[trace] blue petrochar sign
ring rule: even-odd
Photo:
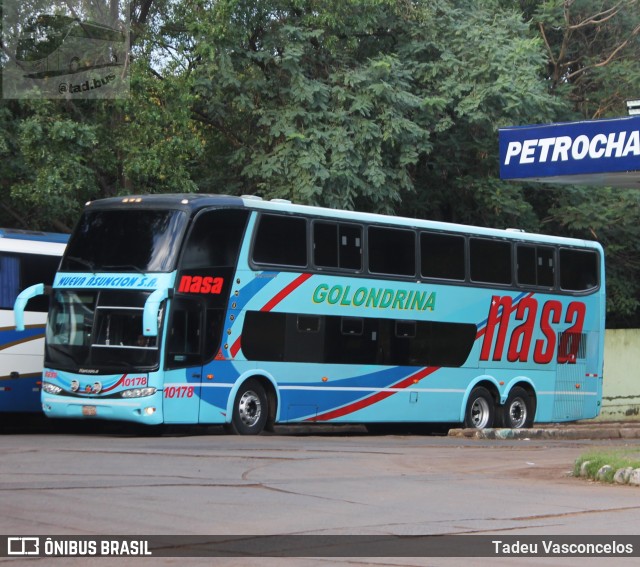
[[[500,178],[505,179],[519,179],[634,171],[640,171],[640,115],[618,119],[589,121],[505,128],[499,130],[500,161]]]

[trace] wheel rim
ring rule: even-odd
[[[252,427],[256,425],[260,419],[262,411],[262,407],[260,399],[256,393],[252,391],[246,391],[239,400],[238,411],[241,420],[243,424],[249,427]]]
[[[490,417],[490,407],[488,401],[480,397],[475,399],[471,407],[470,417],[473,427],[480,429],[484,428],[488,424]]]
[[[515,398],[509,407],[509,412],[510,424],[512,428],[518,428],[522,427],[525,423],[527,418],[527,410],[526,405],[521,398]]]

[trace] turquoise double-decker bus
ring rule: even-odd
[[[257,434],[276,423],[457,423],[471,428],[530,427],[533,422],[568,421],[598,416],[602,395],[605,304],[604,254],[597,242],[313,207],[249,197],[192,194],[188,195],[141,195],[88,202],[72,235],[52,287],[46,334],[43,410],[49,417],[118,420],[148,424],[223,424],[237,434]],[[22,293],[22,303],[43,290],[35,286]]]

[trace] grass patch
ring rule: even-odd
[[[609,465],[612,469],[605,474],[601,480],[605,482],[613,482],[613,478],[617,470],[629,467],[636,469],[640,467],[640,454],[637,449],[621,449],[613,451],[594,451],[580,456],[575,462],[574,467],[573,474],[577,477],[581,476],[581,471],[583,463],[588,462],[586,466],[586,477],[596,479],[598,471],[605,465]]]

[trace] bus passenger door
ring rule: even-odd
[[[163,414],[165,423],[198,423],[199,401],[201,392],[202,370],[202,331],[203,323],[202,319],[204,311],[200,300],[191,298],[177,298],[173,300],[167,335],[165,361],[165,374],[163,398]]]

